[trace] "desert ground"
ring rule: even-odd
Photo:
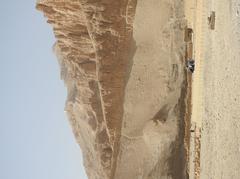
[[[201,130],[201,140],[200,159],[197,161],[200,162],[200,170],[196,176],[192,172],[191,178],[195,177],[203,179],[231,179],[236,179],[240,177],[240,141],[238,136],[240,132],[240,113],[239,109],[240,103],[240,79],[239,75],[240,61],[240,53],[239,49],[240,45],[240,18],[239,14],[240,6],[240,1],[234,0],[229,0],[215,1],[197,1],[191,4],[192,9],[197,11],[192,13],[194,16],[192,24],[195,34],[194,33],[195,40],[194,57],[196,61],[196,71],[193,77],[192,122],[196,124]],[[215,25],[214,30],[210,28],[208,20],[213,10],[215,13]]]
[[[222,1],[212,1],[204,7],[208,6],[209,11],[213,9],[216,13],[216,26],[214,31],[208,31],[206,34],[206,50],[204,54],[204,73],[203,77],[204,85],[203,97],[204,103],[204,110],[202,124],[203,124],[201,156],[201,178],[230,178],[234,179],[240,177],[240,140],[239,136],[240,132],[240,80],[239,72],[240,66],[240,53],[239,49],[240,45],[240,18],[239,14],[240,6],[240,1],[234,0],[230,1],[224,0]]]

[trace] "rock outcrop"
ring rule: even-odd
[[[48,19],[48,23],[52,24],[57,41],[54,48],[59,60],[61,68],[61,77],[64,80],[68,90],[68,98],[66,104],[66,109],[77,140],[80,144],[84,155],[84,163],[86,167],[89,178],[109,178],[113,175],[117,157],[123,110],[123,105],[124,88],[126,83],[129,60],[128,50],[132,47],[132,21],[135,7],[135,2],[126,0],[117,1],[113,0],[98,1],[86,0],[79,1],[79,0],[41,0],[37,2],[37,9],[42,10]]]
[[[65,82],[68,92],[66,104],[66,110],[77,141],[80,145],[83,153],[84,163],[89,179],[128,179],[141,178],[145,179],[162,178],[184,178],[183,123],[185,88],[185,77],[183,69],[184,50],[183,35],[183,30],[185,26],[182,1],[176,0],[169,1],[165,0],[114,0],[38,0],[37,9],[43,11],[54,31],[57,41],[54,46],[54,50],[58,58],[61,69],[61,77]],[[136,9],[136,19],[134,19]]]

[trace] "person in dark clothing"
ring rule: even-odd
[[[188,70],[192,72],[193,73],[195,69],[195,61],[192,59],[188,59],[187,62],[186,66]]]

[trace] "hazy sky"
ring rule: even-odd
[[[54,39],[51,27],[46,22],[46,20],[41,13],[35,10],[35,0],[7,0],[1,2],[0,11],[0,51],[1,55],[0,62],[1,69],[0,74],[0,143],[0,179],[85,179],[86,177],[83,168],[80,150],[74,139],[73,135],[64,112],[64,107],[66,91],[62,81],[60,81],[59,70],[56,58],[52,51],[52,46],[55,40]]]

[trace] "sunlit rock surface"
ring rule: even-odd
[[[180,179],[185,177],[184,169],[183,126],[185,87],[185,76],[183,68],[184,49],[183,36],[183,30],[185,26],[182,1],[176,0],[168,1],[162,0],[52,0],[38,0],[37,9],[43,11],[48,23],[52,25],[57,41],[54,46],[54,50],[58,58],[61,69],[61,77],[64,81],[68,91],[68,95],[66,103],[66,111],[77,141],[82,149],[86,171],[89,179],[134,179],[173,178]]]

